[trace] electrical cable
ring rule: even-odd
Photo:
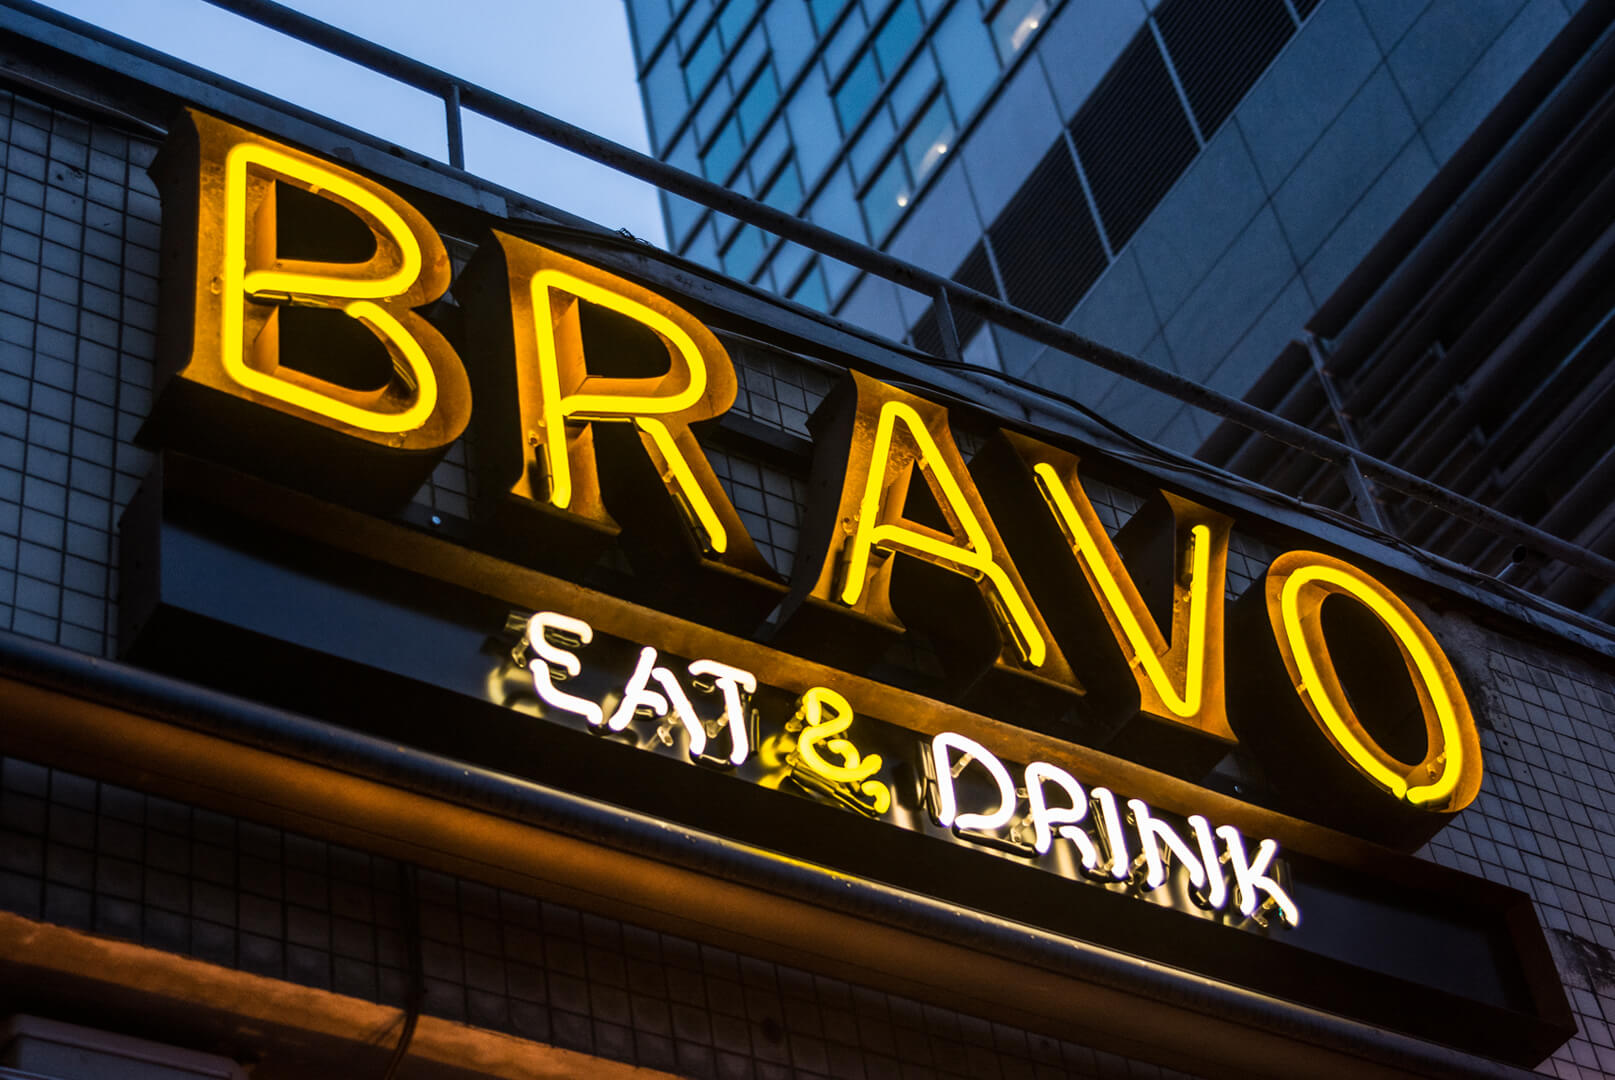
[[[425,990],[422,949],[420,935],[418,892],[415,866],[399,862],[398,869],[401,913],[410,981],[406,996],[404,1021],[400,1036],[380,1080],[393,1080],[410,1047],[424,1002]]]

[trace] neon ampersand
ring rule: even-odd
[[[855,715],[849,703],[839,693],[824,687],[812,687],[802,695],[797,715],[807,724],[797,740],[796,756],[804,768],[825,780],[851,786],[872,800],[870,806],[877,815],[887,813],[891,804],[891,790],[884,783],[870,779],[880,770],[883,762],[878,754],[862,755],[852,742],[839,736],[848,729]],[[841,759],[842,764],[834,765],[822,755],[821,748]]]

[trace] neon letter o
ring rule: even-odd
[[[1343,561],[1316,552],[1292,551],[1278,557],[1269,569],[1265,589],[1268,613],[1279,652],[1298,695],[1327,741],[1362,775],[1382,790],[1418,809],[1452,813],[1468,805],[1479,791],[1482,769],[1479,740],[1472,714],[1453,667],[1424,623],[1393,593],[1375,578]],[[1427,748],[1424,759],[1410,764],[1391,756],[1365,729],[1349,701],[1330,654],[1321,619],[1323,602],[1331,596],[1346,596],[1366,608],[1391,633],[1412,680],[1426,728]]]

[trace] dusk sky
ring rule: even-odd
[[[624,144],[646,149],[646,130],[634,72],[625,12],[620,0],[453,0],[284,0],[288,5]],[[409,148],[446,160],[442,106],[439,100],[274,33],[199,0],[43,0],[52,7]],[[468,170],[611,228],[624,228],[661,246],[665,236],[654,189],[467,111],[464,118]]]

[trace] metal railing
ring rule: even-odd
[[[995,325],[1342,468],[1363,521],[1381,528],[1367,480],[1608,582],[1615,583],[1615,560],[1517,519],[1348,444],[1085,337],[1065,327],[928,270],[777,209],[459,77],[270,0],[206,0],[210,4],[443,100],[449,166],[465,170],[462,116],[466,109],[791,241],[900,286],[933,297],[946,362],[961,364],[961,350],[952,312],[966,310]],[[30,0],[0,0],[5,6],[52,17]]]

